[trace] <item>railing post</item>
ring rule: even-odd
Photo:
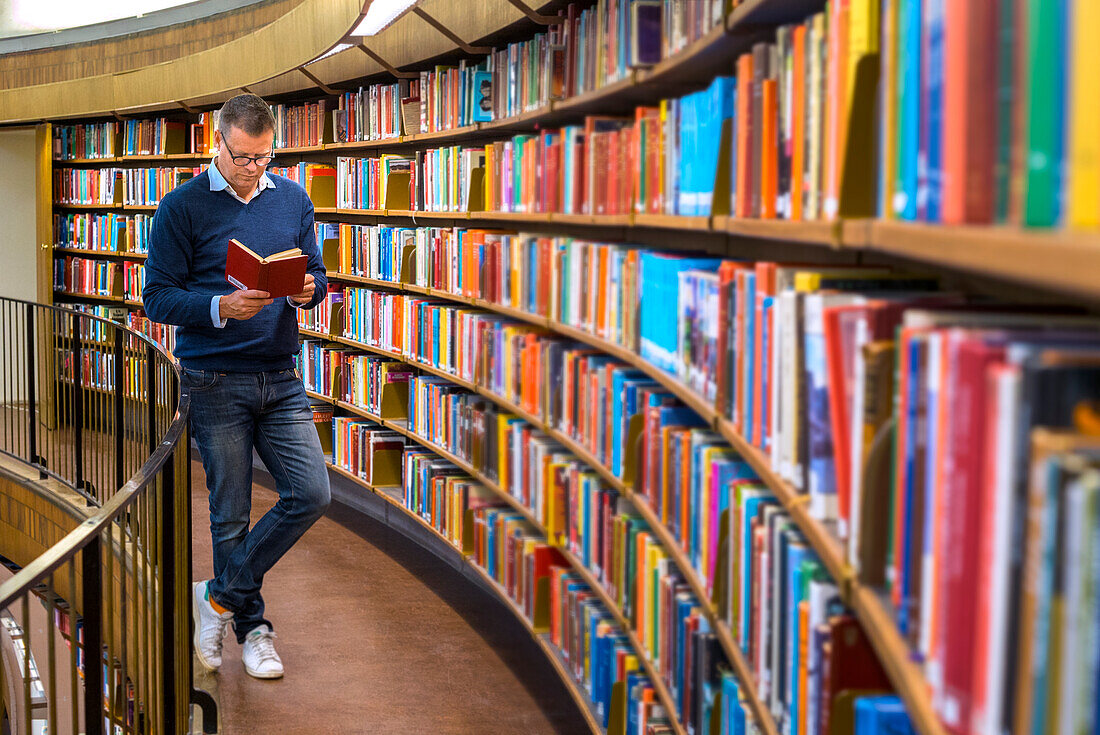
[[[74,433],[75,485],[78,490],[86,490],[83,469],[83,372],[81,348],[80,323],[80,314],[74,311],[72,315],[72,324],[73,386],[73,413]]]
[[[155,452],[159,442],[158,433],[156,429],[156,401],[157,397],[156,386],[156,351],[152,344],[146,344],[146,401],[147,421],[148,425],[147,438],[147,448],[150,455]]]
[[[40,476],[44,478],[46,473],[41,469],[44,463],[38,454],[37,439],[37,430],[38,426],[37,415],[35,382],[36,366],[35,358],[37,346],[35,324],[35,309],[34,305],[26,304],[26,338],[27,342],[26,357],[26,397],[28,409],[28,438],[29,462],[39,467]]]
[[[82,548],[82,585],[84,652],[84,683],[85,735],[103,735],[104,713],[104,694],[102,632],[102,590],[101,539],[98,535]]]
[[[178,663],[176,645],[177,627],[185,622],[176,619],[176,575],[177,561],[176,556],[175,469],[176,449],[170,454],[161,470],[160,496],[158,500],[161,507],[161,552],[160,567],[162,577],[160,581],[162,594],[161,635],[161,664],[163,668],[162,705],[162,727],[164,733],[175,733],[178,703],[176,697],[178,686],[176,676]]]
[[[115,335],[114,344],[114,364],[113,368],[114,390],[114,422],[115,446],[115,487],[116,491],[124,485],[126,480],[125,465],[124,391],[123,340],[124,335],[122,329],[116,326],[113,330]]]

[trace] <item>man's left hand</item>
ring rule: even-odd
[[[300,293],[288,297],[296,303],[301,304],[307,303],[313,298],[315,290],[314,287],[315,280],[313,275],[306,273],[303,289]]]

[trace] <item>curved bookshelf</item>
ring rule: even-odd
[[[756,720],[766,735],[777,735],[778,731],[771,714],[757,696],[755,683],[741,649],[735,644],[729,628],[719,616],[702,582],[678,541],[658,518],[645,498],[634,493],[632,488],[617,477],[582,444],[505,398],[483,387],[404,355],[374,348],[374,350],[431,374],[444,378],[458,386],[489,399],[555,439],[575,456],[594,470],[612,487],[633,505],[659,540],[691,588],[736,672]],[[310,397],[333,403],[402,433],[459,466],[503,498],[543,531],[542,526],[527,508],[492,481],[453,454],[408,430],[401,423],[382,419],[348,403],[310,392]],[[334,336],[302,329],[306,336],[329,339]],[[365,346],[353,340],[337,339],[338,343],[360,347]],[[601,595],[609,605],[614,604],[601,588]],[[591,574],[585,569],[582,574]]]
[[[74,255],[89,258],[117,258],[127,260],[146,260],[148,256],[147,253],[137,253],[120,251],[95,250],[75,248],[54,247],[53,252],[68,255]]]
[[[673,375],[658,369],[630,350],[582,330],[550,319],[486,301],[457,295],[444,291],[373,279],[363,279],[374,285],[458,302],[516,318],[592,346],[649,375],[696,412],[748,462],[792,518],[837,584],[843,600],[857,615],[892,681],[905,701],[915,726],[923,733],[944,733],[932,708],[927,680],[912,660],[908,649],[877,592],[860,584],[838,541],[823,524],[809,515],[807,504],[808,496],[797,491],[773,469],[769,459],[737,431],[731,422],[720,415],[713,405]],[[660,523],[646,501],[637,496],[579,443],[507,400],[483,388],[410,358],[337,337],[334,341],[368,348],[445,378],[494,401],[554,437],[629,499],[652,527],[701,601],[707,599],[704,587],[669,530]],[[728,627],[709,603],[705,608],[724,650],[750,694],[750,704],[768,732],[775,732],[770,712],[755,696],[755,681]],[[302,330],[310,336],[329,339],[333,336]],[[345,277],[340,273],[330,273],[337,281]]]
[[[411,430],[403,420],[384,419],[355,405],[312,391],[307,390],[307,395],[313,399],[330,403],[377,422],[417,443],[458,467],[482,484],[524,517],[545,539],[547,535],[545,527],[529,508],[502,488],[495,482],[460,457]],[[634,633],[631,625],[615,602],[596,578],[577,557],[561,547],[556,547],[602,601],[626,633],[658,696],[674,722],[674,731],[679,735],[684,735],[684,729],[671,713],[675,713],[674,699]],[[457,385],[475,391],[475,386],[460,379],[455,379],[444,372],[428,370],[433,373],[452,380]],[[450,544],[447,540],[415,513],[400,505],[401,508]],[[350,473],[342,470],[341,474],[362,484],[366,484]],[[428,369],[416,360],[404,360],[409,364],[416,367]],[[501,590],[506,602],[514,604]],[[496,581],[485,575],[487,579],[497,585]],[[493,395],[476,391],[488,397]]]
[[[1100,234],[1060,230],[1031,230],[999,226],[954,226],[905,222],[889,219],[849,219],[826,221],[785,221],[724,216],[694,217],[655,214],[599,215],[545,213],[465,212],[420,212],[405,210],[364,210],[329,207],[315,209],[318,217],[391,218],[405,224],[528,226],[540,230],[571,226],[597,228],[597,236],[623,240],[642,230],[665,230],[693,235],[726,235],[732,241],[769,240],[814,246],[841,253],[876,254],[1054,291],[1100,303]],[[771,490],[837,582],[844,600],[858,617],[920,733],[944,732],[931,706],[928,684],[879,594],[859,582],[839,542],[825,525],[810,516],[803,496],[771,467],[770,458],[749,442],[709,402],[675,377],[648,364],[636,353],[571,326],[504,306],[428,288],[331,272],[332,280],[422,294],[471,305],[518,319],[593,346],[648,374],[694,410],[752,466],[764,484]],[[649,69],[636,70],[617,82],[507,118],[453,129],[378,140],[278,149],[276,155],[298,156],[370,153],[493,139],[577,120],[590,113],[625,111],[640,103],[650,103],[712,77],[715,69],[732,69],[731,61],[758,39],[758,31],[821,10],[823,0],[747,0],[728,14],[723,23],[692,44]],[[648,520],[656,518],[645,501],[638,498],[579,444],[486,390],[404,356],[347,338],[302,330],[307,334],[396,359],[441,376],[516,412],[555,437],[623,493]],[[751,709],[768,732],[775,732],[770,714],[754,694],[751,675],[729,631],[708,604],[707,614],[750,697]],[[162,161],[204,157],[184,155],[55,160],[55,166],[93,166],[133,161]],[[703,587],[681,550],[676,562],[701,600]],[[54,204],[57,210],[155,209],[119,205]],[[650,524],[671,554],[680,548],[664,525]],[[98,301],[123,301],[117,297],[64,293],[65,298]],[[335,405],[368,415],[350,404],[334,400]]]
[[[388,504],[412,519],[430,534],[440,540],[459,557],[464,564],[468,564],[519,621],[543,652],[578,706],[592,733],[605,732],[598,722],[595,706],[585,690],[574,680],[565,663],[549,641],[548,634],[537,632],[523,613],[496,580],[491,577],[484,569],[472,561],[448,539],[423,518],[409,509],[397,498],[387,492],[385,488],[373,486],[340,466],[326,460],[326,465],[331,471],[379,496]],[[322,399],[326,397],[310,392],[310,397]]]

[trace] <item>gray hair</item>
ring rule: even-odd
[[[252,94],[240,94],[226,101],[220,110],[218,122],[218,129],[224,138],[228,135],[231,128],[236,127],[251,136],[257,136],[275,128],[275,121],[269,105],[259,96]]]

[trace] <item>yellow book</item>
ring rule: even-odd
[[[903,279],[909,277],[902,274],[891,273],[888,269],[868,268],[826,268],[816,271],[801,271],[795,274],[794,287],[797,292],[808,293],[820,290],[822,282],[827,279],[874,279],[879,280],[889,278]]]
[[[657,645],[658,637],[657,632],[659,628],[657,624],[660,610],[660,562],[668,556],[662,547],[654,544],[649,549],[651,577],[651,587],[649,598],[651,608],[646,633],[645,646],[650,653],[655,655],[658,650]]]
[[[878,208],[883,217],[890,219],[897,218],[892,205],[894,196],[897,135],[897,90],[898,28],[899,0],[885,0],[882,22],[885,26],[886,45],[882,50],[882,69],[883,99],[880,105],[882,112],[882,142],[879,184],[881,191],[879,201],[883,204]]]
[[[505,452],[499,452],[498,463],[498,474],[499,486],[506,491],[510,490],[511,485],[509,468],[510,464],[507,456]],[[508,447],[508,433],[510,429],[510,421],[514,420],[518,417],[510,414],[498,414],[498,447]]]
[[[859,60],[866,55],[877,53],[879,49],[879,0],[851,0],[848,17],[849,39],[846,79],[847,83],[845,105],[850,102],[854,91],[856,67]]]
[[[640,640],[645,629],[646,620],[648,615],[648,593],[647,572],[649,533],[641,530],[635,537],[635,551],[637,560],[636,565],[635,576],[633,580],[635,600],[634,611],[635,609],[634,632]]]
[[[1069,104],[1070,112],[1068,224],[1075,228],[1095,228],[1100,226],[1100,96],[1096,92],[1096,72],[1100,67],[1100,4],[1093,0],[1070,0],[1072,20],[1069,24],[1073,47]]]
[[[551,545],[560,546],[564,545],[567,499],[559,495],[557,482],[555,481],[556,473],[560,470],[568,468],[568,464],[557,462],[547,462],[544,478],[545,491],[543,495],[544,514],[543,518],[546,529],[547,540]]]

